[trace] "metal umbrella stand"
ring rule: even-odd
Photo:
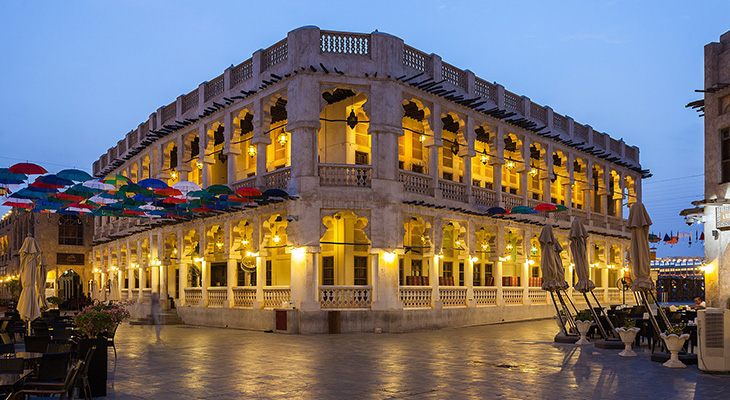
[[[560,331],[555,337],[555,342],[573,343],[579,339],[573,315],[561,294],[567,285],[564,279],[564,270],[560,256],[562,248],[554,236],[551,225],[545,225],[542,230],[539,239],[541,250],[540,266],[542,271],[543,279],[542,289],[549,292],[556,311],[556,316]],[[573,304],[573,309],[577,311]],[[567,322],[568,328],[565,327]]]

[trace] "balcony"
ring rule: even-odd
[[[264,302],[263,307],[269,309],[282,307],[285,303],[289,303],[291,300],[291,291],[289,286],[272,286],[263,288]]]
[[[234,302],[233,307],[238,308],[253,308],[254,303],[256,299],[256,287],[233,287],[233,300]]]
[[[468,202],[468,197],[466,193],[466,185],[462,183],[459,183],[446,180],[439,180],[439,188],[442,194],[442,197],[445,199],[462,202]]]
[[[496,192],[492,190],[479,187],[475,186],[472,186],[472,193],[474,197],[475,204],[487,207],[489,208],[493,207],[498,206]]]
[[[227,300],[227,287],[209,287],[207,291],[208,298],[208,302],[207,307],[216,307],[220,308],[224,307]]]
[[[264,180],[264,185],[265,189],[276,189],[287,190],[288,183],[291,178],[291,167],[286,168],[278,169],[267,173],[263,176]]]
[[[440,297],[441,302],[444,307],[467,307],[467,287],[440,287],[439,291]]]
[[[433,178],[431,176],[418,173],[401,170],[399,172],[399,180],[403,185],[404,191],[429,196],[434,196],[434,191],[432,186]]]
[[[371,187],[372,171],[372,166],[341,164],[320,164],[319,168],[320,186],[340,186],[367,187]]]
[[[319,298],[322,309],[370,309],[372,300],[372,286],[319,286]]]
[[[203,298],[202,293],[202,288],[198,287],[189,287],[184,289],[184,300],[186,306],[191,306],[195,307],[199,306]]]

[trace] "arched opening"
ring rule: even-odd
[[[504,163],[502,166],[502,191],[510,194],[517,195],[521,195],[521,181],[520,177],[521,171],[524,171],[523,165],[524,161],[521,153],[522,143],[515,134],[509,134],[504,136]]]
[[[342,211],[330,216],[325,216],[322,221],[327,230],[320,240],[322,250],[320,264],[320,285],[349,285],[362,286],[369,285],[371,281],[369,253],[370,247],[370,241],[365,231],[368,221],[366,217],[358,217],[354,212]]]
[[[178,148],[175,141],[173,141],[166,144],[163,149],[163,167],[162,165],[163,172],[167,172],[168,178],[166,183],[171,186],[180,181],[176,168],[178,167]]]
[[[530,169],[528,173],[527,182],[528,198],[534,200],[545,201],[543,182],[547,172],[546,163],[546,158],[548,155],[544,146],[539,143],[535,142],[530,144],[530,155],[529,159]]]
[[[227,184],[228,180],[227,155],[223,153],[226,141],[225,134],[226,130],[225,125],[221,122],[215,122],[206,130],[206,145],[204,159],[212,161],[207,166],[209,169],[210,185],[221,184]]]
[[[403,240],[404,246],[404,253],[399,260],[399,279],[400,285],[417,286],[426,286],[430,285],[429,279],[430,259],[427,254],[433,251],[431,236],[431,223],[423,218],[413,216],[406,218],[403,224],[405,231]]]
[[[83,290],[81,279],[80,275],[72,269],[69,269],[61,274],[61,275],[58,279],[57,285],[58,289],[58,297],[62,299],[65,304],[63,308],[70,309],[79,309],[79,303]]]
[[[288,118],[287,109],[287,100],[283,97],[277,97],[270,106],[266,114],[266,118],[269,122],[268,127],[268,134],[271,140],[271,144],[267,146],[267,171],[273,171],[277,169],[289,167],[291,160],[291,134],[286,131]]]
[[[523,282],[521,281],[522,273],[522,265],[520,261],[524,260],[523,239],[524,241],[524,231],[519,229],[509,228],[505,230],[504,237],[505,243],[504,256],[501,258],[502,262],[502,282],[503,286],[522,286]]]
[[[585,202],[585,190],[588,186],[586,163],[582,158],[575,158],[573,165],[573,178],[575,183],[572,188],[572,196],[571,200],[573,209],[574,208],[583,210],[586,209]]]
[[[494,257],[496,253],[497,245],[497,227],[490,225],[478,227],[476,231],[476,248],[474,252],[477,260],[473,264],[473,286],[479,287],[486,286],[496,286],[494,279],[495,270],[494,269]]]
[[[275,214],[266,219],[262,225],[262,230],[263,238],[262,242],[264,250],[269,254],[264,259],[265,267],[264,266],[265,276],[261,277],[264,281],[264,286],[289,286],[291,281],[291,255],[287,252],[288,240],[286,231],[287,225],[287,221],[285,217],[280,214]]]
[[[606,266],[606,241],[596,241],[591,244],[589,249],[590,255],[590,277],[597,287],[603,287],[603,270]]]
[[[608,215],[616,217],[620,216],[622,205],[623,196],[622,192],[620,175],[615,171],[611,170],[609,176],[608,198],[607,200],[608,210]]]
[[[455,221],[450,221],[443,226],[442,247],[441,247],[439,275],[439,285],[448,286],[465,286],[466,259],[464,257],[468,252],[466,241],[466,227],[459,222]]]
[[[142,165],[141,169],[140,180],[145,179],[151,178],[151,163],[150,158],[149,156],[145,156],[142,161]]]
[[[603,177],[604,175],[603,170],[599,165],[594,165],[592,171],[592,186],[591,190],[592,194],[592,212],[598,213],[602,213],[603,207],[603,203],[601,200],[601,198],[605,192],[605,185]]]
[[[185,150],[182,164],[188,166],[190,171],[188,174],[187,180],[202,186],[202,174],[203,164],[200,160],[200,136],[194,133],[190,133],[185,138]]]
[[[429,156],[429,150],[425,145],[427,141],[432,141],[433,137],[433,133],[429,125],[428,121],[430,114],[430,110],[423,106],[420,100],[403,100],[404,116],[402,122],[402,127],[405,134],[399,137],[399,169],[406,170],[422,174],[428,174]]]
[[[371,138],[368,131],[369,119],[364,108],[367,98],[366,93],[356,93],[348,88],[338,88],[330,92],[326,91],[321,95],[327,103],[320,115],[321,126],[318,136],[318,159],[320,163],[332,164],[371,165]]]
[[[440,178],[445,180],[457,182],[463,182],[464,169],[463,160],[460,154],[463,148],[465,148],[466,144],[463,138],[463,128],[464,122],[455,113],[450,113],[441,115],[442,129],[441,137],[443,145],[439,148],[440,172]]]
[[[478,187],[489,189],[493,189],[494,175],[494,170],[493,166],[490,162],[490,156],[494,150],[493,142],[495,137],[494,128],[487,125],[480,125],[475,128],[475,150],[476,154],[472,159],[472,185]]]
[[[567,157],[562,151],[557,151],[552,154],[553,160],[553,176],[551,179],[551,197],[550,201],[554,204],[566,205],[568,191],[570,187],[570,181],[567,166]]]
[[[542,271],[540,267],[540,261],[542,256],[540,243],[537,234],[533,234],[529,241],[529,247],[527,251],[527,263],[529,278],[528,287],[541,287],[542,283]]]
[[[253,234],[253,223],[249,220],[242,220],[232,225],[233,229],[232,253],[236,253],[240,255],[241,259],[237,269],[237,276],[236,286],[242,287],[247,286],[257,286],[257,260],[254,243]]]
[[[630,176],[626,176],[624,180],[623,197],[627,200],[623,207],[623,216],[629,216],[629,211],[631,206],[638,201],[636,190],[635,182],[634,178]]]
[[[256,167],[258,154],[256,146],[252,144],[254,130],[253,119],[253,113],[245,108],[239,112],[233,119],[234,132],[231,141],[231,146],[237,148],[240,154],[236,154],[236,175],[233,180],[237,181],[242,180],[256,175]]]

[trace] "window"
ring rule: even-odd
[[[481,281],[481,269],[482,265],[480,264],[474,264],[473,267],[473,286],[481,286],[483,285]]]
[[[405,283],[404,266],[404,260],[405,259],[401,258],[399,260],[399,283],[402,287]]]
[[[460,263],[459,264],[459,286],[464,286],[464,278],[465,274],[464,267],[464,263],[462,262]]]
[[[227,263],[212,263],[210,270],[210,278],[211,280],[210,285],[216,287],[227,286]]]
[[[447,261],[443,262],[443,277],[453,277],[453,263],[450,261]]]
[[[367,256],[354,256],[354,285],[368,285],[367,278]]]
[[[68,215],[63,215],[59,220],[59,245],[64,245],[83,246],[83,224],[81,220],[78,216]]]
[[[334,285],[334,256],[327,256],[322,258],[322,285]]]
[[[356,151],[355,154],[355,164],[358,165],[368,165],[369,163],[368,157],[368,153],[360,151]]]
[[[245,280],[246,274],[239,266],[237,269],[237,286],[246,286]]]
[[[257,284],[257,271],[252,271],[254,272],[249,273],[250,279],[250,286],[256,286]]]
[[[414,276],[422,276],[422,260],[411,260],[411,275]]]
[[[266,264],[266,273],[265,271],[266,277],[265,275],[266,282],[266,286],[271,286],[272,284],[272,261],[267,259]]]
[[[730,182],[730,129],[724,129],[721,133],[721,182]]]
[[[415,134],[411,134],[412,154],[412,158],[418,160],[423,160],[423,145],[421,141],[420,140],[420,135],[418,135],[414,133]]]

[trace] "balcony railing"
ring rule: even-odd
[[[227,287],[209,287],[207,291],[208,298],[208,302],[207,307],[224,307],[228,292],[227,291]]]
[[[405,191],[430,196],[434,196],[432,185],[433,179],[431,176],[417,173],[400,170],[399,173],[399,180],[403,185]]]
[[[372,300],[372,286],[319,286],[319,298],[322,309],[335,309],[370,308]]]
[[[523,204],[523,200],[521,196],[509,194],[510,193],[503,193],[502,196],[502,200],[505,209],[509,209],[515,207],[520,206]]]
[[[519,288],[520,289],[508,288],[503,288],[503,300],[506,305],[512,305],[523,304],[523,289]]]
[[[200,302],[202,299],[202,288],[198,287],[190,287],[188,288],[184,288],[184,295],[185,305],[190,306],[199,306]]]
[[[257,177],[253,176],[248,178],[237,181],[230,185],[231,189],[235,191],[236,190],[242,187],[255,187],[256,182],[256,178]]]
[[[497,305],[497,288],[493,287],[473,287],[474,299],[477,306],[486,305]]]
[[[467,292],[467,287],[441,287],[439,290],[441,302],[444,307],[462,307],[467,306],[467,300],[466,296]]]
[[[456,201],[464,202],[468,202],[468,198],[466,194],[466,185],[462,183],[458,183],[446,180],[439,180],[439,189],[441,190],[442,196],[445,199]]]
[[[264,308],[280,308],[286,303],[291,302],[291,289],[287,286],[274,286],[270,287],[266,287],[263,289],[264,301]]]
[[[577,209],[573,209],[572,212],[573,216],[577,219],[580,219],[584,224],[587,223],[587,213],[585,210]]]
[[[529,288],[528,291],[528,297],[532,305],[533,304],[548,304],[547,292],[539,288]]]
[[[264,184],[266,189],[280,189],[284,190],[287,188],[289,180],[291,179],[291,170],[288,166],[287,168],[280,169],[272,171],[264,175]]]
[[[372,167],[370,166],[337,164],[319,164],[320,185],[325,186],[342,186],[371,187]]]
[[[233,287],[233,293],[234,307],[241,308],[253,308],[254,303],[256,299],[256,287]]]
[[[151,295],[152,289],[150,288],[146,288],[142,289],[142,297],[140,303],[143,304],[149,304],[150,302]]]
[[[472,192],[476,204],[488,207],[493,207],[498,205],[497,200],[496,192],[492,190],[479,187],[475,186],[472,186]]]
[[[400,286],[399,292],[400,294],[400,299],[404,308],[431,308],[432,302],[432,295],[433,289],[429,286]]]

